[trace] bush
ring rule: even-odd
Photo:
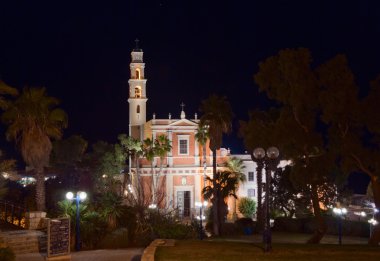
[[[15,255],[12,250],[8,247],[4,248],[0,248],[0,260],[3,261],[14,261],[15,259]]]
[[[196,237],[196,228],[192,226],[179,223],[176,218],[168,214],[161,213],[157,211],[149,211],[147,217],[147,224],[151,224],[151,227],[154,237],[158,238],[177,239],[181,239],[192,238]]]
[[[242,233],[239,232],[241,232],[235,223],[223,223],[222,226],[222,231],[221,229],[222,235],[232,236],[237,235]]]
[[[275,219],[274,230],[279,231],[297,233],[313,233],[317,226],[316,223],[315,218],[308,218],[296,219],[284,217]],[[344,235],[366,237],[369,235],[369,226],[368,222],[353,221],[347,220],[342,220],[342,234]],[[327,225],[327,234],[338,235],[338,222],[337,217],[331,216],[324,216],[325,221]]]
[[[253,215],[256,211],[256,202],[250,198],[246,197],[244,197],[240,199],[238,205],[238,210],[242,213],[245,218],[252,218]]]
[[[99,247],[102,248],[109,249],[126,248],[130,246],[128,229],[124,228],[120,228],[118,229],[117,229],[111,233],[107,234],[101,242],[100,241]]]
[[[237,229],[240,233],[249,234],[253,233],[255,231],[255,227],[256,225],[254,221],[250,218],[240,218],[235,221],[235,225]]]

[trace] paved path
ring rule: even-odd
[[[71,253],[72,261],[117,261],[121,260],[126,261],[136,261],[140,260],[143,250],[142,248],[133,248],[129,249],[113,249],[101,250],[87,251],[73,252]],[[33,253],[29,254],[16,255],[16,261],[41,261],[45,260],[43,255],[39,253]]]

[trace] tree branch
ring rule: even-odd
[[[300,126],[306,133],[309,133],[309,131],[307,127],[303,124],[302,123],[298,116],[298,115],[293,107],[292,112],[293,110],[293,115],[296,121]]]
[[[374,178],[374,174],[367,168],[364,166],[362,162],[359,158],[359,157],[352,153],[351,152],[351,156],[356,162],[356,166],[361,170],[372,178]]]

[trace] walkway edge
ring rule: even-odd
[[[160,246],[174,246],[175,244],[175,240],[173,239],[157,239],[153,241],[152,241],[150,245],[147,247],[145,249],[142,255],[141,260],[142,261],[154,261],[155,253],[157,247]]]

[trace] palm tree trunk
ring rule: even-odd
[[[319,244],[321,239],[322,239],[325,234],[327,230],[327,226],[321,214],[321,210],[320,209],[318,193],[316,184],[312,184],[311,187],[311,196],[314,213],[315,218],[317,222],[317,228],[313,235],[307,242],[307,243],[312,244]]]
[[[45,211],[46,207],[45,191],[44,174],[43,169],[36,169],[36,195],[35,193],[36,199],[36,206],[38,211]]]
[[[204,180],[203,189],[205,188],[207,179],[206,180],[207,174],[206,175],[207,169],[207,164],[206,149],[206,144],[204,144],[202,145],[203,149],[202,147],[203,151],[203,165],[204,171],[203,176]]]
[[[137,190],[137,201],[140,206],[142,206],[144,203],[144,197],[141,184],[141,180],[139,170],[139,157],[137,156],[135,156],[135,162],[137,185],[136,184]]]
[[[214,234],[215,236],[219,236],[219,198],[217,187],[218,186],[216,182],[218,174],[217,172],[216,155],[216,149],[212,149],[213,155],[213,189],[213,201],[214,199],[213,206],[213,228]]]
[[[374,200],[375,206],[378,209],[380,209],[380,182],[378,178],[376,180],[375,176],[373,176],[371,177],[371,181],[372,187]],[[380,226],[378,225],[374,226],[371,227],[373,228],[371,236],[368,243],[371,245],[377,246],[380,242]],[[378,212],[379,213],[375,213],[373,218],[378,221],[380,220],[380,213]]]
[[[233,209],[232,219],[234,222],[237,218],[237,209],[236,211],[237,205],[236,207],[237,203],[236,205],[237,200],[234,196],[233,199],[233,203],[232,201],[233,205],[232,207]]]
[[[154,168],[153,163],[154,165],[154,159],[153,159],[151,164],[152,182],[152,203],[155,204],[156,197],[155,192],[155,179]]]

